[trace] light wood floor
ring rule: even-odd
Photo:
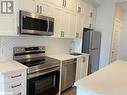
[[[76,87],[72,87],[74,88],[71,88],[62,93],[62,95],[76,95]]]

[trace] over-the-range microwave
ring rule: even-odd
[[[19,17],[20,15],[19,19],[20,17],[19,22],[19,28],[20,34],[37,35],[45,35],[49,36],[53,35],[54,29],[54,18],[41,15],[34,13],[27,12],[22,10],[20,10],[19,15],[20,13]]]

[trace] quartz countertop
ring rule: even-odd
[[[18,70],[27,69],[28,67],[16,61],[10,60],[0,59],[0,74],[2,74],[12,72]]]
[[[122,61],[118,60],[119,61],[114,62],[106,67],[92,74],[87,77],[80,80],[75,83],[75,87],[76,85],[78,89],[82,89],[82,90],[84,93],[84,95],[127,95],[127,63],[126,61]]]
[[[60,54],[48,55],[47,56],[61,61],[72,59],[77,58],[83,56],[87,55],[85,56],[89,56],[89,54],[81,53],[83,55],[79,55],[77,56],[71,55],[68,53],[62,53],[64,54]]]

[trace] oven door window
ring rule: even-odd
[[[29,94],[27,95],[56,95],[58,93],[59,87],[59,71],[57,71],[55,72],[49,73],[45,75],[40,76],[29,80],[28,83],[28,88]]]

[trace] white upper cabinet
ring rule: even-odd
[[[63,0],[64,4],[63,2],[63,7],[65,7],[65,9],[75,12],[77,11],[77,0]]]
[[[52,5],[52,6],[64,8],[71,11],[76,12],[77,4],[77,0],[39,0],[37,1],[41,2],[45,4]]]
[[[64,10],[61,14],[60,19],[60,28],[61,32],[60,30],[61,37],[70,38],[75,38],[76,36],[76,15],[72,13],[71,13],[68,11]]]
[[[34,13],[42,14],[43,10],[43,6],[42,6],[41,2],[40,2],[37,0],[19,0],[20,2],[20,10],[23,10]]]
[[[94,5],[90,3],[86,4],[86,6],[84,10],[85,12],[84,11],[85,15],[85,20],[84,25],[87,29],[88,28],[94,29],[95,28],[96,16],[96,7],[94,7]]]
[[[37,0],[40,2],[44,4],[46,4],[54,6],[61,7],[63,4],[63,0]]]
[[[78,3],[78,16],[80,17],[79,20],[81,20],[82,17],[82,21],[81,21],[79,21],[83,24],[80,26],[93,29],[95,28],[96,16],[96,7],[94,7],[94,5],[87,1],[80,0]]]
[[[23,10],[30,12],[34,12],[37,11],[37,6],[36,8],[37,5],[35,1],[33,0],[19,0],[20,2],[20,9]]]
[[[79,38],[79,32],[77,30],[77,14],[73,13],[71,13],[70,16],[70,24],[69,28],[70,26],[69,30],[70,28],[69,32],[70,38]]]
[[[38,14],[47,16],[52,17],[55,19],[54,24],[54,33],[53,37],[57,37],[72,38],[80,38],[82,34],[83,30],[83,27],[90,28],[94,29],[96,17],[95,18],[96,10],[90,3],[89,3],[84,0],[15,0],[14,5],[14,14],[10,15],[0,15],[0,35],[16,36],[18,35],[19,17],[19,10],[22,10],[27,11],[33,13],[38,13]],[[9,28],[6,28],[7,27]]]
[[[61,9],[57,8],[52,8],[52,14],[54,18],[54,33],[53,37],[54,37],[58,38],[63,37],[62,31],[61,28],[61,24],[62,24],[61,20],[61,16],[62,12]]]

